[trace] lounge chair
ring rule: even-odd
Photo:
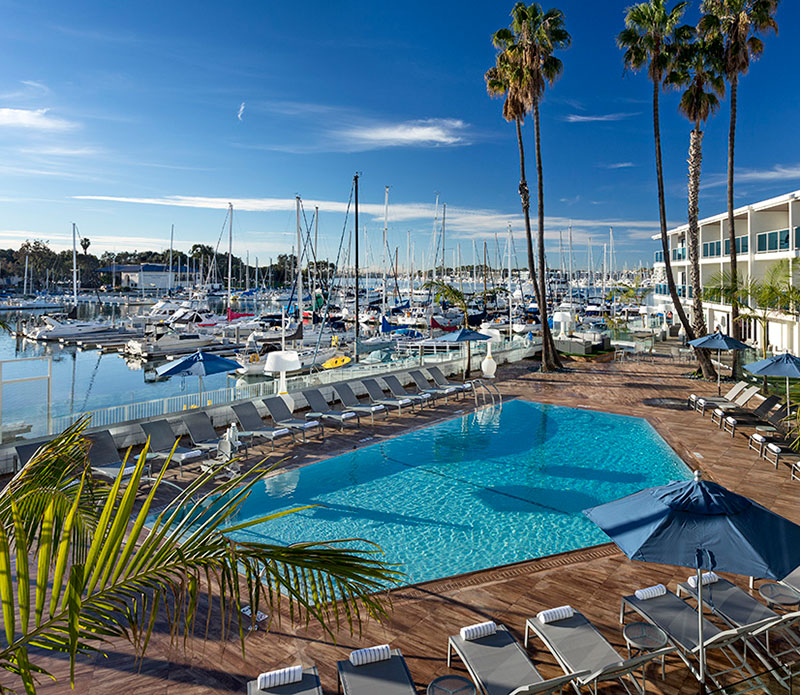
[[[211,420],[207,413],[201,411],[189,413],[183,417],[183,422],[187,429],[194,447],[198,448],[204,451],[216,451],[222,438],[218,436]]]
[[[442,388],[454,388],[463,395],[473,390],[473,386],[472,382],[468,381],[461,383],[449,381],[444,375],[439,367],[431,366],[426,368],[427,370],[436,385]]]
[[[166,419],[158,419],[140,424],[145,435],[149,440],[148,455],[157,460],[163,460],[169,455],[179,438],[174,433],[171,427]],[[171,459],[179,464],[179,473],[182,475],[182,463],[203,457],[203,450],[176,446]]]
[[[633,595],[622,597],[619,622],[623,623],[626,612],[630,610],[636,613],[646,621],[660,628],[666,635],[669,643],[676,648],[676,653],[684,662],[695,677],[699,679],[699,674],[689,657],[697,655],[700,648],[698,623],[699,619],[698,612],[672,592],[668,591],[652,598],[641,599]],[[756,674],[747,662],[745,657],[733,645],[742,640],[754,628],[747,626],[723,631],[703,617],[703,642],[706,654],[715,650],[727,659],[729,667],[718,671],[711,670],[707,658],[705,675],[718,689],[723,687],[720,677],[729,673],[737,680],[756,678]]]
[[[770,412],[780,403],[780,397],[772,395],[765,398],[754,410],[741,409],[737,409],[733,412],[726,413],[722,420],[722,429],[734,436],[737,427],[750,426],[755,427],[762,424],[768,424],[765,419],[770,416]]]
[[[625,676],[629,678],[637,690],[635,671],[641,668],[642,677],[641,694],[646,691],[645,667],[648,662],[656,658],[661,658],[663,675],[663,657],[674,649],[665,648],[624,660],[606,639],[584,615],[573,609],[572,615],[555,621],[545,622],[541,619],[542,614],[526,620],[524,645],[528,646],[529,631],[532,631],[542,640],[566,673],[585,672],[586,675],[576,678],[577,685],[596,687],[599,682],[617,680],[627,693],[632,694]]]
[[[233,405],[232,409],[242,429],[239,433],[239,437],[249,440],[260,438],[269,440],[273,451],[275,447],[274,440],[286,436],[295,437],[289,428],[283,427],[276,428],[265,425],[254,403],[250,402],[246,402],[237,405]]]
[[[445,403],[447,403],[450,395],[457,394],[458,389],[454,387],[432,387],[428,381],[420,370],[410,370],[409,375],[421,393],[429,393],[432,399],[437,400],[441,398],[445,398]]]
[[[387,409],[384,405],[378,404],[368,404],[370,405],[361,404],[349,384],[345,383],[337,383],[332,386],[343,406],[347,409],[363,415],[370,415],[372,424],[374,424],[374,419],[375,413],[383,413],[386,418],[389,414]]]
[[[792,481],[798,477],[798,467],[800,467],[800,454],[794,450],[789,442],[776,440],[765,442],[761,453],[762,457],[767,461],[773,464],[777,470],[780,464],[786,462],[790,467]]]
[[[800,603],[800,566],[799,566],[783,579],[780,583],[781,583],[798,593],[798,603]]]
[[[689,408],[699,410],[699,404],[702,403],[707,406],[715,402],[730,402],[740,394],[747,386],[747,381],[738,381],[726,394],[719,396],[702,396],[692,393],[687,400],[687,404]]]
[[[387,397],[375,379],[364,379],[362,382],[366,390],[369,397],[373,403],[389,408],[394,407],[398,408],[398,413],[402,415],[402,407],[409,406],[413,407],[411,398],[405,398]]]
[[[510,633],[504,625],[498,624],[494,633],[475,639],[465,640],[461,634],[450,636],[448,640],[448,655],[447,664],[450,669],[453,652],[460,658],[479,691],[484,695],[533,695],[560,692],[564,686],[576,678],[585,676],[585,673],[573,673],[544,681],[522,646]]]
[[[417,691],[406,663],[399,649],[395,649],[390,651],[390,658],[356,666],[349,659],[337,661],[338,678],[341,691],[346,695],[416,695]]]
[[[85,438],[90,442],[88,453],[89,462],[94,473],[107,478],[116,479],[122,469],[124,478],[131,477],[136,467],[136,460],[132,463],[125,463],[120,455],[113,438],[107,429],[102,431],[86,434]]]
[[[264,689],[258,688],[258,680],[248,682],[247,687],[247,695],[324,695],[316,667],[313,666],[303,669],[302,677],[300,681],[285,685]]]
[[[721,403],[723,402],[714,403],[711,418],[712,423],[717,422],[720,428],[722,419],[731,411],[741,411],[749,400],[759,391],[759,386],[751,386],[742,391],[734,401]]]
[[[750,649],[768,669],[772,670],[776,664],[784,673],[787,678],[781,678],[780,674],[774,671],[776,677],[784,681],[792,675],[791,663],[795,662],[800,654],[800,636],[793,628],[800,618],[800,614],[796,613],[785,618],[760,602],[749,593],[726,579],[717,577],[703,588],[703,606],[712,611],[730,626],[736,628],[747,626],[761,625],[761,628],[754,628],[753,633],[745,638]],[[677,585],[677,595],[687,594],[697,601],[697,590],[693,578]],[[775,650],[777,640],[772,638],[781,638],[790,648],[779,651]],[[796,658],[787,663],[784,658],[791,655]]]
[[[18,462],[18,467],[21,468],[25,466],[38,450],[50,443],[51,439],[48,439],[40,442],[19,444],[15,446]]]
[[[396,398],[407,398],[411,399],[412,403],[421,407],[433,400],[431,394],[425,393],[412,393],[405,390],[396,375],[386,375],[383,379],[391,393]]]
[[[332,409],[323,395],[318,389],[309,389],[302,392],[310,409],[305,415],[306,419],[316,419],[324,421],[326,420],[337,423],[343,431],[345,423],[349,420],[355,420],[357,425],[360,425],[360,415],[353,410],[345,410],[341,411]]]
[[[303,442],[307,441],[306,436],[306,432],[315,428],[319,430],[320,440],[324,439],[324,428],[321,422],[316,420],[312,420],[308,421],[294,418],[291,412],[282,398],[278,396],[267,398],[262,401],[274,422],[277,426],[302,432]]]

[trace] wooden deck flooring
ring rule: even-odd
[[[689,574],[685,569],[629,562],[612,544],[398,589],[392,592],[392,615],[384,624],[369,622],[360,638],[342,630],[333,641],[320,627],[294,628],[286,618],[267,632],[250,633],[244,659],[235,640],[189,640],[187,651],[171,647],[164,626],[160,626],[141,665],[136,663],[126,642],[115,642],[106,658],[81,659],[76,670],[76,692],[88,695],[118,695],[124,692],[199,695],[245,692],[246,683],[260,672],[295,663],[316,664],[326,693],[336,693],[336,660],[345,658],[351,649],[386,642],[401,649],[421,694],[430,680],[447,672],[466,673],[456,660],[450,672],[446,663],[446,639],[463,625],[490,619],[504,623],[522,640],[525,619],[548,607],[570,604],[584,612],[624,656],[625,649],[619,622],[620,597],[640,587],[662,582],[672,589]],[[506,396],[645,417],[690,467],[700,469],[704,476],[746,495],[800,524],[799,483],[790,481],[788,469],[776,470],[747,449],[745,436],[722,433],[708,418],[679,407],[691,391],[716,392],[714,387],[685,378],[686,367],[658,358],[652,362],[573,364],[570,372],[543,375],[532,372],[527,362],[502,368],[497,384]],[[324,446],[314,443],[269,453],[267,447],[252,454],[268,454],[271,460],[285,459],[281,466],[297,466],[369,442],[452,415],[470,405],[461,401],[412,416],[395,417],[362,430],[329,435]],[[648,692],[670,695],[697,692],[697,683],[680,660],[673,656],[667,659],[667,679],[663,682],[651,666]],[[66,692],[69,684],[67,660],[47,655],[41,662],[60,679],[55,685],[42,681],[41,694]],[[534,640],[528,652],[545,678],[562,674],[548,650]],[[600,692],[618,692],[620,688],[608,684]],[[746,588],[746,579],[730,577]]]

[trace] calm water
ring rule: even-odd
[[[513,400],[498,412],[486,409],[264,480],[256,487],[240,511],[240,520],[314,503],[321,506],[272,521],[241,534],[241,538],[281,543],[360,537],[380,544],[388,561],[400,563],[410,582],[429,580],[602,543],[608,540],[580,511],[651,486],[691,477],[688,469],[648,423],[642,419]]]

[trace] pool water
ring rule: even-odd
[[[655,485],[690,477],[689,469],[644,419],[515,400],[496,408],[484,409],[266,479],[257,485],[237,515],[242,520],[313,503],[321,506],[269,521],[238,534],[240,539],[284,544],[361,537],[379,544],[389,562],[400,563],[408,583],[430,580],[608,542],[608,538],[582,514],[582,510]]]

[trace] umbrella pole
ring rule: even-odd
[[[718,364],[717,368],[718,396],[721,395],[721,350],[718,349]]]
[[[791,417],[790,416],[790,403],[789,382],[789,378],[787,375],[786,380],[786,398],[787,418]]]
[[[702,578],[702,571],[698,562],[697,575],[697,591],[698,613],[698,635],[699,649],[698,653],[699,667],[700,694],[704,695],[705,691],[705,650],[703,632],[703,600],[702,595],[703,591]]]

